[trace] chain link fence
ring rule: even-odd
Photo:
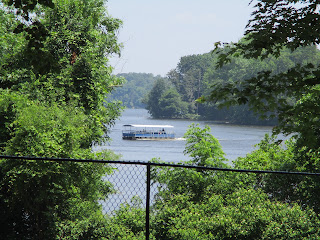
[[[4,156],[0,158],[11,159],[85,162],[100,164],[106,164],[113,169],[112,174],[105,175],[104,180],[112,184],[113,190],[101,204],[104,215],[114,223],[128,225],[137,235],[137,239],[220,239],[225,237],[217,235],[222,233],[231,238],[241,237],[248,239],[253,239],[260,234],[258,230],[263,228],[268,230],[266,239],[272,239],[276,233],[286,236],[303,236],[307,238],[316,236],[320,230],[311,231],[310,229],[320,229],[319,221],[311,221],[313,215],[304,215],[300,207],[294,203],[295,199],[281,199],[280,195],[297,196],[289,191],[295,191],[300,183],[315,183],[319,185],[319,173],[307,173],[295,172],[246,170],[193,166],[177,164],[146,162],[107,161],[99,160],[57,159],[18,157]],[[273,180],[271,185],[264,188],[269,195],[260,194],[260,189],[271,179]],[[289,203],[281,205],[268,199],[274,198]],[[287,184],[288,193],[278,188],[281,184]],[[232,193],[230,189],[234,190],[236,185],[240,190]],[[250,181],[256,183],[251,187],[247,187]],[[120,216],[126,220],[121,222]],[[228,229],[234,232],[228,233]],[[110,239],[106,235],[104,239]],[[247,232],[252,232],[252,236]],[[291,233],[295,231],[300,233]]]
[[[277,184],[284,185],[288,184],[288,191],[294,190],[299,182],[318,181],[320,173],[306,173],[296,172],[226,169],[211,167],[205,167],[177,164],[142,162],[118,162],[110,165],[117,170],[105,179],[110,181],[114,187],[115,192],[111,194],[103,205],[104,210],[107,216],[115,216],[124,210],[134,212],[140,209],[145,215],[144,222],[145,226],[143,232],[145,239],[202,239],[197,228],[210,228],[210,219],[204,221],[200,218],[189,225],[189,221],[195,221],[188,217],[177,224],[182,229],[168,230],[166,225],[175,224],[170,222],[179,221],[178,218],[183,218],[185,213],[171,212],[169,211],[185,211],[185,209],[180,209],[176,204],[190,204],[199,203],[203,201],[202,197],[206,195],[202,190],[220,191],[224,195],[223,191],[228,191],[227,186],[215,187],[210,188],[210,178],[213,184],[217,183],[216,178],[225,178],[225,182],[232,181],[239,182],[244,181],[244,185],[246,184],[244,179],[257,179],[257,185],[254,190],[258,192],[264,182],[273,179],[272,183],[275,186],[267,186],[266,189],[269,195],[274,194],[279,194],[280,190]],[[261,201],[267,201],[264,211],[283,211],[289,206],[293,208],[292,205],[284,205],[281,210],[276,207],[278,203],[263,199],[259,195],[255,196],[255,194],[249,191],[243,194],[248,194],[249,200],[242,195],[236,195],[236,197],[244,197],[243,203],[236,208],[247,208],[244,212],[257,211],[247,209],[256,209],[264,205]],[[292,226],[297,220],[290,222],[279,220],[278,225],[283,227],[286,236],[296,226]],[[214,236],[214,230],[206,234],[206,239],[222,239],[226,236]],[[200,214],[199,209],[191,207],[189,211],[196,211],[190,214],[193,216]],[[258,217],[255,215],[239,220],[244,222],[252,218]],[[182,193],[190,194],[191,196],[183,200]],[[168,182],[162,181],[165,176],[172,179]],[[270,239],[272,240],[276,231],[271,233]],[[169,215],[167,216],[157,218],[164,213]],[[236,216],[242,218],[243,211]],[[258,226],[247,224],[251,227],[261,228]],[[283,213],[283,218],[288,217],[287,213]],[[206,212],[204,216],[210,216],[210,212]],[[196,184],[199,179],[203,183]],[[166,231],[174,231],[168,235]],[[208,226],[201,226],[202,222]],[[290,203],[289,199],[283,201]],[[236,209],[230,208],[230,212]],[[205,182],[203,176],[207,178]],[[236,203],[231,201],[231,205]],[[314,225],[320,227],[317,223]],[[244,228],[243,231],[249,231]],[[274,189],[267,188],[273,187]]]
[[[105,177],[105,180],[110,182],[113,186],[114,193],[109,195],[107,200],[102,203],[105,213],[110,214],[119,209],[121,204],[131,204],[134,199],[141,199],[141,204],[146,207],[146,176],[147,172],[146,166],[133,164],[127,165],[129,164],[110,163],[109,166],[115,169],[113,173]]]

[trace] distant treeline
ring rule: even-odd
[[[239,57],[234,58],[229,64],[221,68],[216,68],[217,58],[215,54],[210,53],[195,55],[185,56],[181,58],[176,68],[170,71],[166,77],[154,76],[152,74],[138,73],[119,74],[128,81],[122,88],[119,88],[113,96],[114,99],[123,101],[124,105],[131,108],[145,108],[149,111],[153,118],[195,118],[209,120],[243,124],[272,125],[276,123],[277,119],[273,118],[260,119],[251,111],[247,105],[240,105],[222,109],[218,109],[213,102],[198,103],[196,100],[200,97],[210,95],[212,85],[223,82],[232,82],[236,80],[247,79],[254,77],[258,72],[265,71],[269,71],[273,74],[277,74],[286,71],[297,64],[305,65],[306,63],[320,64],[320,51],[314,46],[310,47],[300,48],[293,52],[289,50],[283,50],[278,58],[271,57],[263,60],[250,60]]]
[[[122,101],[123,105],[129,108],[144,108],[147,106],[143,103],[143,99],[145,96],[152,88],[157,79],[161,78],[161,76],[155,76],[150,73],[121,73],[116,76],[124,78],[124,82],[123,86],[115,89],[112,93],[109,99],[112,100],[117,100]]]

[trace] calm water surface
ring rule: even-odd
[[[193,122],[198,124],[202,127],[209,125],[211,129],[211,133],[217,138],[222,146],[222,148],[230,162],[238,157],[242,157],[249,153],[255,149],[254,145],[260,142],[266,133],[271,133],[271,127],[251,126],[244,126],[224,124],[219,124],[202,121],[178,120],[159,120],[151,119],[146,109],[126,109],[123,113],[121,118],[117,121],[110,134],[112,141],[106,145],[94,147],[94,150],[111,149],[116,153],[121,154],[123,160],[138,161],[148,161],[154,158],[160,158],[165,161],[170,162],[177,162],[181,160],[186,160],[190,159],[188,156],[184,155],[183,151],[185,146],[185,142],[182,138],[187,129]],[[176,140],[161,141],[149,140],[139,140],[135,141],[129,140],[122,140],[122,132],[124,124],[142,124],[173,125],[176,133]]]
[[[94,150],[112,149],[115,153],[121,154],[123,160],[136,161],[148,161],[155,157],[168,162],[176,162],[191,159],[183,153],[185,146],[185,140],[182,139],[189,126],[193,123],[197,123],[202,127],[209,125],[211,129],[211,133],[219,140],[223,150],[230,163],[238,157],[243,157],[254,149],[254,145],[260,142],[266,133],[271,133],[271,127],[244,126],[223,124],[218,124],[202,121],[178,120],[157,120],[151,119],[147,111],[143,109],[126,109],[123,113],[121,118],[117,121],[110,134],[112,141],[106,145],[100,146],[96,146]],[[146,170],[145,166],[133,165],[118,165],[114,166],[118,169],[111,175],[106,175],[105,179],[111,182],[114,186],[116,193],[108,196],[108,200],[101,202],[106,213],[110,213],[119,208],[120,204],[125,202],[129,203],[133,197],[137,196],[145,202],[146,196]],[[176,140],[122,140],[122,132],[124,124],[137,124],[160,125],[173,125],[176,133]],[[151,200],[157,191],[156,185],[152,185],[151,193]]]

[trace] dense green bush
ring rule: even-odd
[[[119,53],[120,46],[117,42],[116,34],[121,22],[106,15],[104,1],[65,1],[56,0],[52,1],[7,1],[1,3],[0,16],[0,139],[0,154],[22,156],[60,158],[102,159],[109,160],[117,159],[116,155],[110,152],[92,153],[93,144],[106,141],[108,130],[120,113],[121,106],[117,103],[106,103],[104,100],[113,87],[122,82],[111,74],[112,69],[108,64],[108,56],[113,53]],[[108,222],[102,212],[100,201],[105,199],[113,190],[112,185],[102,178],[107,174],[113,173],[111,168],[93,163],[40,161],[36,160],[30,161],[7,159],[0,159],[0,211],[1,237],[5,239],[103,239],[110,235],[126,236],[125,232],[115,227],[108,227]]]

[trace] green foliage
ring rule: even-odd
[[[167,84],[163,78],[159,78],[154,84],[151,90],[148,94],[143,101],[146,105],[146,108],[153,117],[157,118],[161,117],[161,110],[159,107],[159,100],[167,89]]]
[[[259,59],[250,59],[240,56],[232,56],[229,63],[217,69],[216,66],[222,54],[226,54],[229,48],[221,49],[222,53],[218,54],[212,54],[194,55],[182,57],[176,68],[168,73],[167,77],[167,81],[173,85],[187,109],[182,116],[184,118],[197,116],[203,119],[207,119],[226,122],[245,124],[268,125],[276,125],[279,119],[284,122],[283,118],[290,115],[286,113],[286,109],[282,109],[283,114],[273,111],[292,103],[298,94],[305,91],[304,84],[300,84],[300,88],[294,93],[288,93],[292,87],[292,82],[289,78],[294,77],[297,79],[299,75],[296,71],[291,70],[296,64],[300,64],[304,70],[303,75],[308,76],[315,74],[309,66],[315,65],[320,63],[320,57],[319,50],[314,46],[300,47],[293,52],[286,48],[282,49],[278,58],[271,56],[262,61]],[[150,92],[155,97],[150,101],[160,101],[159,96]],[[164,113],[158,113],[152,117],[157,117],[165,114],[161,107],[160,110]],[[273,80],[264,81],[265,79],[275,76]],[[241,39],[237,44],[241,44],[245,40]],[[258,111],[261,116],[256,116]],[[148,104],[146,108],[151,108]]]
[[[6,1],[12,8],[2,7],[0,19],[0,114],[1,154],[25,156],[64,158],[99,159],[112,160],[118,157],[111,152],[92,153],[91,145],[108,140],[107,131],[119,115],[121,107],[118,103],[106,103],[105,99],[114,86],[121,84],[121,79],[111,75],[112,69],[108,64],[108,56],[114,53],[118,54],[121,46],[117,42],[117,31],[122,22],[106,15],[104,1],[56,0],[52,1]],[[109,221],[103,216],[100,200],[105,200],[113,190],[112,185],[102,179],[107,174],[113,173],[111,168],[92,163],[9,160],[0,160],[0,198],[1,224],[4,229],[1,236],[7,239],[108,239],[108,230],[110,239],[123,239],[130,235],[130,231],[117,227],[108,227]]]
[[[292,170],[296,164],[294,158],[294,153],[293,151],[294,147],[294,143],[291,139],[284,143],[280,141],[276,141],[275,136],[270,136],[267,134],[263,140],[257,145],[257,149],[251,153],[247,154],[247,156],[243,158],[238,158],[234,163],[235,168],[245,169],[270,170],[280,170],[278,171]]]
[[[317,34],[318,36],[319,30],[317,26],[319,13],[316,10],[319,4],[312,1],[297,1],[285,0],[273,2],[261,0],[255,5],[256,11],[253,12],[252,18],[249,22],[246,31],[249,41],[243,50],[248,50],[247,54],[254,56],[266,56],[269,54],[279,55],[282,46],[286,45],[289,49],[293,50],[301,46],[307,46],[320,43]],[[272,34],[273,38],[267,38]],[[265,20],[262,23],[261,19]]]
[[[169,72],[167,76],[169,81],[174,85],[180,95],[182,100],[188,103],[188,114],[198,114],[201,109],[199,111],[199,107],[195,100],[200,97],[203,91],[204,91],[203,78],[204,75],[214,58],[215,57],[207,53],[202,55],[195,55],[185,56],[180,59],[180,61],[175,69]]]
[[[201,55],[195,55],[185,56],[181,58],[179,64],[178,62],[177,68],[169,72],[168,75],[169,80],[171,81],[183,98],[183,100],[190,103],[200,96],[203,90],[202,81],[203,76],[205,72],[210,65],[214,57],[209,54],[205,54]]]
[[[39,0],[31,0],[27,1],[15,0],[4,0],[4,3],[8,5],[9,6],[13,6],[17,9],[17,13],[23,16],[25,20],[29,21],[30,12],[34,11],[37,5],[37,4],[48,7],[54,7],[54,4],[52,0],[45,0],[47,1]]]
[[[62,158],[69,157],[81,158],[81,156],[90,150],[92,139],[92,133],[93,129],[90,128],[91,123],[90,118],[83,113],[72,106],[67,106],[63,108],[54,104],[50,106],[44,106],[40,103],[36,103],[32,102],[25,107],[18,110],[14,121],[11,126],[15,130],[11,135],[10,139],[7,143],[5,149],[5,154],[10,155],[44,156],[49,157],[58,157]]]
[[[160,168],[162,169],[155,168],[152,174],[156,182],[163,184],[167,186],[158,194],[165,198],[171,195],[167,193],[185,194],[191,197],[194,201],[201,201],[212,184],[217,183],[218,184],[221,173],[210,171],[190,169],[180,168]],[[186,139],[186,145],[185,154],[189,154],[192,159],[184,163],[197,166],[216,167],[224,167],[228,166],[225,162],[224,154],[217,139],[210,135],[210,129],[208,126],[202,129],[195,125],[192,124],[185,135]]]
[[[285,109],[279,116],[280,122],[278,127],[278,131],[282,131],[287,134],[296,133],[297,143],[298,146],[306,146],[312,149],[318,149],[320,146],[320,127],[319,123],[320,99],[320,85],[315,85],[317,86],[307,88],[306,93],[302,94],[301,98],[296,102]]]
[[[239,189],[225,198],[213,195],[204,202],[190,202],[188,197],[184,195],[173,195],[162,207],[153,226],[155,229],[157,239],[275,239],[288,239],[293,238],[298,239],[309,238],[317,238],[319,234],[318,227],[320,222],[312,211],[302,211],[298,205],[291,206],[284,204],[271,202],[265,194],[259,191],[251,190]]]
[[[146,105],[146,108],[149,112],[154,118],[183,118],[187,112],[187,103],[183,101],[178,93],[175,88],[170,85],[165,79],[159,77],[154,84],[151,90],[145,97],[143,101]]]
[[[137,236],[141,236],[139,237],[142,238],[145,236],[145,228],[146,214],[145,210],[142,205],[142,200],[138,197],[136,196],[131,199],[131,203],[126,203],[121,205],[120,209],[115,212],[115,216],[116,217],[112,218],[113,224],[119,224],[120,226],[124,226]]]
[[[206,125],[204,129],[202,129],[193,123],[188,129],[184,136],[186,139],[186,143],[185,154],[189,154],[192,158],[192,163],[193,163],[199,166],[206,166],[219,167],[226,166],[222,163],[227,160],[224,157],[224,153],[220,144],[214,136],[210,134],[210,127]]]
[[[19,50],[19,48],[24,40],[23,37],[17,35],[12,32],[17,24],[17,23],[14,15],[8,12],[3,9],[0,9],[0,59],[0,63],[1,65],[7,62],[12,55],[15,55]],[[2,73],[0,76],[1,77]]]
[[[205,78],[209,84],[207,90],[204,94],[208,100],[213,102],[217,108],[228,107],[231,109],[236,109],[235,113],[241,113],[241,109],[246,109],[244,115],[250,115],[259,113],[260,118],[268,120],[275,118],[281,118],[279,112],[275,112],[276,107],[280,109],[286,104],[290,104],[295,96],[289,93],[292,86],[285,73],[297,64],[306,64],[310,63],[317,64],[320,62],[320,57],[318,49],[314,47],[298,48],[295,52],[290,53],[288,49],[283,49],[278,58],[272,57],[267,58],[263,61],[250,59],[246,59],[242,57],[232,57],[230,63],[218,69],[212,68],[206,73]],[[270,81],[265,80],[274,75],[274,80]],[[288,75],[295,76],[296,72],[288,72]],[[278,123],[273,120],[272,124]],[[218,81],[211,81],[216,78]],[[239,118],[241,119],[241,114]]]
[[[217,48],[216,52],[222,53],[218,57],[218,65],[222,66],[237,55],[247,59],[261,59],[267,63],[271,56],[281,60],[281,54],[288,49],[295,52],[291,58],[293,63],[284,68],[280,67],[280,71],[264,70],[241,81],[230,82],[214,85],[210,95],[209,99],[215,101],[221,106],[227,106],[248,103],[251,109],[264,117],[269,113],[278,117],[279,123],[274,131],[289,134],[298,134],[298,144],[313,149],[319,147],[319,126],[315,124],[318,120],[317,111],[318,113],[317,94],[319,79],[319,55],[316,46],[319,41],[317,37],[319,30],[316,26],[320,14],[315,10],[319,5],[310,1],[267,1],[261,0],[256,3],[252,18],[249,22],[244,40],[237,43],[228,45],[223,49]],[[304,49],[308,52],[315,51],[313,56],[300,60]],[[308,115],[305,119],[301,116]],[[313,97],[316,101],[310,101]]]
[[[187,103],[182,101],[180,96],[176,90],[175,88],[169,88],[169,89],[165,91],[159,100],[159,106],[158,106],[161,111],[161,118],[179,118],[185,115],[187,111],[188,105],[187,107]]]
[[[4,42],[6,46],[14,49],[10,54],[4,47],[1,53],[4,57],[0,67],[1,77],[1,90],[10,89],[12,94],[16,93],[24,95],[27,100],[43,102],[46,107],[55,106],[65,109],[69,107],[68,111],[74,108],[75,114],[83,112],[90,128],[88,142],[85,147],[91,146],[93,142],[98,142],[106,138],[105,133],[117,117],[120,109],[119,103],[104,103],[107,94],[112,90],[113,86],[120,84],[121,80],[111,75],[112,68],[107,65],[109,54],[118,53],[120,48],[116,41],[116,32],[121,22],[106,16],[103,1],[71,1],[67,3],[56,0],[54,8],[47,8],[41,9],[41,13],[35,13],[50,35],[41,41],[42,45],[41,52],[34,51],[31,55],[26,50],[28,43],[22,40],[27,37],[22,33],[16,34],[19,43],[16,47],[10,40],[13,22],[11,12],[6,15],[9,21],[1,21],[1,29],[7,29],[3,32],[9,37]]]
[[[306,196],[307,192],[317,199],[317,194],[309,189],[302,192],[298,200],[297,193],[305,187],[309,179],[304,177],[297,177],[305,186],[292,182],[296,178],[270,175],[219,172],[181,168],[156,167],[152,172],[152,178],[158,186],[159,191],[153,208],[152,227],[154,236],[158,239],[286,239],[316,239],[319,235],[319,217],[311,205],[305,206],[310,200]],[[236,168],[277,170],[295,168],[295,163],[293,150],[295,145],[290,141],[286,147],[274,143],[274,139],[267,136],[265,140],[260,143],[260,148],[245,158],[240,158],[234,162]],[[204,166],[216,166],[223,167],[223,153],[219,144],[214,137],[210,136],[208,127],[202,129],[192,125],[186,134],[186,152],[193,158],[188,163]]]
[[[288,171],[297,172],[319,172],[319,150],[312,151],[307,148],[300,148],[293,139],[288,140],[285,144],[279,144],[274,137],[266,136],[264,140],[258,145],[259,148],[255,151],[249,154],[244,158],[239,158],[234,162],[235,168],[257,170],[255,169],[264,170]],[[319,200],[317,196],[320,189],[319,180],[317,176],[304,176],[282,175],[275,177],[273,175],[263,174],[253,175],[246,179],[246,184],[253,187],[257,186],[270,195],[274,199],[287,203],[298,202],[304,209],[306,205],[317,213],[320,211],[319,204]]]
[[[124,73],[116,75],[119,77],[124,77],[125,81],[122,86],[115,89],[110,96],[110,100],[115,100],[122,101],[123,105],[129,108],[144,108],[145,106],[143,100],[148,92],[150,91],[155,81],[161,77],[152,75],[154,74],[138,73]]]
[[[56,236],[60,239],[68,240],[72,240],[83,239],[83,240],[90,239],[115,240],[131,240],[145,239],[145,237],[137,237],[127,228],[121,225],[115,224],[109,219],[105,220],[105,216],[94,216],[94,214],[90,213],[91,215],[87,218],[82,221],[77,222],[76,224],[73,222],[64,222],[59,225],[59,234]],[[83,231],[84,228],[87,231]]]
[[[28,100],[46,102],[47,107],[53,106],[56,102],[62,109],[69,105],[69,111],[74,107],[76,112],[83,112],[90,127],[89,136],[85,147],[91,146],[93,142],[100,142],[108,137],[105,133],[117,117],[121,108],[119,103],[104,103],[107,94],[112,90],[113,86],[120,84],[122,81],[111,75],[112,68],[107,65],[107,54],[118,53],[120,48],[116,41],[116,32],[121,21],[105,16],[103,1],[71,1],[67,4],[63,1],[55,1],[55,8],[43,9],[40,15],[43,26],[51,34],[40,42],[44,46],[39,50],[33,49],[32,55],[27,48],[29,48],[27,41],[22,40],[28,37],[22,33],[16,34],[17,42],[12,41],[12,27],[16,23],[12,19],[12,12],[5,15],[9,21],[0,21],[2,30],[5,34],[4,47],[0,53],[3,61],[0,67],[1,77],[1,89],[9,89],[18,94],[23,94]],[[4,118],[13,118],[13,116],[4,115]],[[6,48],[13,48],[12,52],[7,51]],[[12,123],[8,123],[5,129]]]
[[[51,239],[58,234],[60,228],[63,224],[67,224],[83,234],[89,234],[88,229],[80,227],[89,218],[102,218],[102,210],[99,201],[105,199],[112,190],[110,183],[103,181],[102,178],[105,174],[111,173],[111,169],[107,166],[103,166],[93,163],[58,162],[40,161],[4,160],[0,161],[1,209],[2,214],[1,223],[5,228],[5,237],[15,239],[22,235],[26,239]],[[65,226],[65,231],[72,231],[72,229]],[[92,154],[87,153],[87,157],[96,157]],[[103,157],[108,160],[108,154]]]
[[[316,27],[319,17],[319,12],[315,10],[319,4],[312,1],[269,1],[261,0],[256,3],[252,18],[249,22],[244,40],[234,44],[226,45],[223,49],[218,47],[215,51],[218,55],[217,65],[224,68],[233,64],[232,59],[236,56],[252,61],[263,60],[262,63],[269,63],[270,59],[278,59],[274,62],[280,62],[279,70],[265,69],[259,72],[255,72],[253,76],[247,77],[241,81],[223,82],[213,85],[209,99],[216,102],[220,106],[230,106],[242,104],[247,104],[250,108],[261,116],[266,117],[271,114],[278,117],[278,123],[274,130],[274,134],[281,133],[293,136],[293,140],[284,149],[277,145],[275,139],[267,139],[260,144],[260,149],[254,152],[243,159],[236,162],[236,166],[247,168],[258,168],[291,171],[299,171],[318,172],[320,139],[319,130],[319,53],[316,46],[319,42],[317,36],[320,30]],[[280,176],[276,178],[260,176],[254,179],[254,185],[259,186],[272,197],[283,202],[299,202],[303,206],[307,206],[319,213],[319,203],[316,196],[319,191],[318,179],[311,177]],[[287,65],[282,56],[284,52],[293,63]],[[310,53],[314,51],[314,55],[304,54],[310,57],[303,59],[303,52]],[[289,56],[287,48],[293,52]]]

